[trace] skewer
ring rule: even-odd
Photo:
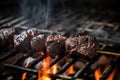
[[[7,52],[9,53],[5,55],[1,57],[0,58],[0,62],[2,62],[11,57],[17,54],[18,51],[14,50],[9,51],[11,52]]]
[[[105,51],[95,51],[99,54],[109,55],[118,56],[120,57],[120,53],[109,52]]]

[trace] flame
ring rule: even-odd
[[[22,80],[25,80],[27,73],[25,73],[27,72],[23,73],[22,78]]]
[[[22,76],[22,80],[25,80],[27,73],[25,71]],[[29,61],[30,58],[28,58],[27,63],[26,62],[25,67],[29,67],[28,66],[30,62],[30,59]]]
[[[43,60],[43,74],[44,75],[40,76],[41,71],[40,73],[41,70],[39,68],[38,73],[38,80],[51,80],[48,75],[49,72],[50,74],[50,71],[48,65],[50,63],[51,59],[52,58],[48,57],[47,58]]]
[[[95,75],[95,79],[98,80],[99,80],[102,75],[101,72],[100,68],[99,66],[97,70],[96,68],[94,75]]]
[[[52,59],[49,57],[45,58],[43,61],[43,66],[42,64],[43,68],[41,67],[38,68],[38,80],[51,80],[51,77],[50,79],[48,73],[52,74],[56,74],[57,73],[58,65],[59,63],[54,64],[50,69],[49,65]],[[66,71],[67,72],[62,75],[67,75],[67,73],[72,74],[74,73],[73,65]],[[43,69],[40,69],[41,68]]]
[[[71,74],[75,73],[74,72],[73,65],[69,67],[71,68],[68,69],[68,73]]]
[[[55,64],[53,67],[53,74],[56,74],[57,72],[57,68],[58,64]]]
[[[95,71],[94,76],[95,76],[95,80],[100,80],[100,79],[102,76],[105,71],[106,73],[107,68],[107,66],[104,70],[102,74],[101,70],[99,66]],[[116,67],[108,77],[107,80],[113,80],[114,74],[115,76],[116,69]]]
[[[113,80],[115,73],[117,69],[115,68],[111,74],[109,75],[108,80]]]

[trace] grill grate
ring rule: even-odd
[[[120,35],[115,37],[116,39],[114,39],[114,35],[110,36],[109,37],[109,33],[116,32],[116,34],[120,34],[119,33],[120,28],[119,27],[120,25],[116,18],[119,18],[120,15],[118,13],[114,13],[114,11],[112,14],[108,14],[114,17],[105,17],[106,13],[98,12],[95,11],[97,10],[93,10],[96,12],[92,12],[90,9],[88,13],[86,9],[82,9],[85,11],[75,11],[69,10],[65,11],[60,15],[53,19],[57,20],[57,18],[61,18],[63,19],[58,21],[54,24],[52,24],[52,19],[49,23],[47,27],[42,27],[45,26],[44,21],[31,19],[28,19],[24,17],[16,17],[10,16],[12,17],[6,17],[0,18],[0,25],[1,25],[0,29],[5,28],[11,27],[18,28],[22,30],[25,30],[31,28],[29,27],[33,27],[37,28],[38,32],[40,33],[57,34],[61,34],[67,36],[73,36],[87,34],[91,34],[96,32],[97,31],[101,30],[105,30],[107,31],[106,35],[100,33],[100,36],[97,37],[98,42],[100,46],[101,50],[108,50],[107,47],[113,48],[115,49],[112,51],[116,51],[116,50],[114,47],[115,47],[116,43],[118,46],[120,43]],[[0,62],[4,64],[3,70],[1,73],[0,77],[4,79],[8,78],[9,76],[13,76],[13,80],[15,78],[16,80],[16,72],[12,72],[13,70],[19,72],[20,75],[25,72],[29,73],[33,75],[37,75],[38,74],[38,71],[33,67],[40,61],[41,61],[47,57],[48,56],[41,56],[37,57],[34,61],[31,62],[27,68],[23,67],[20,63],[27,58],[33,56],[34,53],[32,53],[26,54],[22,53],[22,56],[16,59],[15,60],[12,64],[9,64],[5,63],[5,61],[19,53],[20,55],[20,53],[14,50],[12,50],[7,53],[8,54],[0,55]],[[100,54],[95,58],[85,63],[85,65],[75,73],[72,77],[68,75],[66,76],[61,75],[72,65],[76,63],[75,62],[79,59],[72,59],[65,64],[63,66],[56,74],[49,74],[50,77],[54,79],[54,78],[57,79],[71,80],[76,79],[82,80],[84,79],[80,78],[94,62],[96,62],[102,54]],[[114,60],[111,63],[106,71],[103,75],[100,80],[104,80],[107,79],[108,76],[113,70],[117,64],[119,60],[119,56],[115,57],[114,56]],[[51,67],[62,59],[63,59],[65,55],[61,56],[59,56],[53,59],[49,65]],[[37,78],[37,76],[35,78],[31,77],[30,79],[33,80]],[[99,16],[96,16],[97,13]],[[117,38],[119,40],[116,40]],[[117,50],[117,51],[119,52],[119,50]],[[17,78],[19,79],[18,76]],[[99,33],[98,31],[97,33]],[[119,17],[116,17],[117,16]],[[48,29],[45,29],[46,28]]]

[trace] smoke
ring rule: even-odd
[[[64,4],[64,1],[62,0],[22,0],[21,5],[21,12],[22,16],[26,16],[28,18],[35,19],[39,19],[43,21],[45,21],[45,23],[46,27],[51,17],[50,15],[52,14],[53,15],[52,13],[54,12],[52,11],[54,7],[55,8],[54,4],[55,5],[56,5],[60,3],[60,4]]]
[[[29,17],[29,18],[41,18],[42,17],[42,18],[45,18],[48,15],[48,13],[50,14],[51,4],[49,0],[22,0],[22,3],[21,3],[21,13],[23,16]],[[49,9],[49,10],[48,10]],[[48,12],[49,11],[49,12]]]

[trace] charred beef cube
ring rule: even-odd
[[[10,49],[8,48],[13,48],[14,42],[13,38],[14,40],[14,35],[17,34],[17,30],[13,28],[8,28],[6,29],[1,29],[0,32],[0,49],[1,51],[6,50]]]
[[[80,36],[78,37],[68,38],[65,43],[66,47],[66,51],[68,52],[69,56],[71,55],[72,56],[76,56],[84,60],[87,60],[93,58],[97,55],[96,51],[100,48],[99,47],[96,41],[96,39],[89,36]]]
[[[34,28],[29,29],[27,30],[28,36],[29,34],[31,39],[32,38],[38,35],[37,30]]]
[[[26,31],[25,31],[18,35],[15,35],[14,38],[14,47],[18,50],[27,52],[31,50],[31,48],[30,43],[32,38],[37,35],[37,33],[36,29],[30,29]]]
[[[32,50],[39,52],[44,52],[45,51],[45,47],[46,37],[48,37],[44,34],[41,34],[37,36],[32,38],[31,42],[31,46]]]
[[[46,44],[45,43],[46,47],[47,54],[51,56],[52,57],[54,57],[58,55],[63,55],[65,50],[65,43],[66,37],[59,35],[50,35],[47,37]]]

